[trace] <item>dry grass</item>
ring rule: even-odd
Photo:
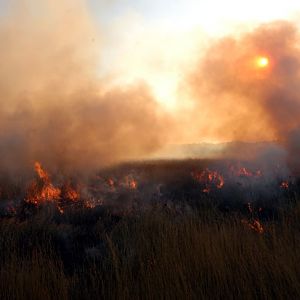
[[[0,249],[1,253],[0,299],[186,299],[294,299],[300,297],[300,222],[300,204],[297,202],[282,209],[276,220],[264,220],[265,234],[257,234],[241,223],[242,216],[238,214],[224,214],[211,207],[190,211],[175,212],[171,209],[157,207],[148,212],[119,218],[111,216],[102,211],[83,210],[79,212],[68,212],[62,219],[50,211],[42,211],[35,216],[22,222],[14,219],[5,219],[0,222]]]

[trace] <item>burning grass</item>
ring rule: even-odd
[[[101,172],[84,184],[70,179],[59,180],[54,176],[50,176],[40,164],[35,164],[36,178],[24,188],[18,187],[10,194],[3,189],[3,214],[0,221],[0,299],[120,299],[155,299],[159,298],[202,299],[212,298],[269,299],[298,298],[300,294],[300,271],[298,262],[300,257],[300,207],[299,186],[296,180],[277,178],[271,181],[265,178],[266,170],[261,169],[259,176],[255,167],[245,165],[240,175],[240,167],[228,162],[222,164],[209,161],[187,161],[183,162],[155,162],[139,164],[129,164]],[[11,203],[15,212],[7,213],[7,195],[13,195],[20,200]],[[288,180],[289,186],[283,189],[280,183]],[[209,192],[202,190],[207,187],[211,188]]]

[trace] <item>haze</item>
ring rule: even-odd
[[[261,2],[257,1],[202,1],[163,1],[100,1],[66,0],[58,2],[29,0],[9,1],[2,0],[0,30],[2,65],[0,75],[1,97],[0,111],[1,121],[1,136],[0,152],[3,159],[2,165],[9,168],[30,165],[36,160],[49,165],[85,168],[102,166],[119,161],[147,156],[169,144],[235,141],[233,140],[254,141],[276,140],[286,145],[295,145],[286,137],[298,135],[290,134],[299,128],[299,43],[297,18],[300,8],[296,1]]]

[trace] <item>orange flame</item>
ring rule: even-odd
[[[260,234],[264,233],[264,228],[260,221],[257,219],[255,219],[250,221],[244,220],[242,220],[242,223],[248,226],[248,228],[249,228],[254,231]]]
[[[194,180],[198,181],[200,183],[205,184],[205,188],[202,191],[205,193],[209,193],[213,185],[216,186],[217,189],[219,189],[223,188],[225,182],[223,176],[216,171],[211,171],[208,169],[205,170],[201,172],[191,172],[191,176],[192,176]]]
[[[129,187],[132,189],[137,189],[137,181],[133,180],[131,180],[129,184]]]
[[[79,193],[74,189],[72,187],[69,182],[68,183],[64,185],[61,191],[62,198],[66,200],[73,201],[71,202],[76,202],[79,198]]]
[[[248,211],[250,214],[250,220],[245,220],[244,218],[241,222],[244,224],[249,228],[254,231],[260,234],[264,233],[264,228],[259,219],[257,218],[253,218],[253,214],[255,213],[255,209],[252,206],[250,202],[248,202],[247,205]],[[262,210],[261,206],[258,210],[260,213]]]
[[[35,162],[34,167],[37,174],[37,179],[31,183],[28,189],[26,198],[25,199],[26,202],[38,206],[46,202],[55,202],[57,208],[60,213],[63,213],[64,211],[60,204],[62,199],[74,202],[79,199],[79,194],[71,187],[70,183],[65,184],[61,189],[53,186],[50,180],[48,173],[44,170],[39,162]]]
[[[125,186],[130,189],[132,190],[136,190],[138,185],[137,181],[133,178],[130,176],[126,176],[125,179]]]
[[[50,181],[49,176],[45,170],[44,170],[39,162],[36,162],[34,166],[36,172],[38,176],[38,179],[32,183],[28,190],[28,195],[26,201],[32,203],[36,205],[40,204],[42,202],[59,200],[61,196],[61,190],[57,188],[54,187]]]
[[[35,170],[38,175],[40,179],[46,182],[47,181],[49,181],[49,176],[46,171],[42,169],[41,163],[37,162],[35,162],[34,166]]]

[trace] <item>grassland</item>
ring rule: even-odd
[[[234,193],[229,189],[225,196],[232,195],[231,206],[225,204],[219,191],[215,193],[194,195],[189,184],[184,198],[177,190],[167,196],[178,196],[179,201],[154,201],[144,209],[136,209],[122,214],[106,207],[99,206],[92,209],[83,207],[69,207],[62,215],[52,204],[45,204],[29,215],[2,216],[0,220],[0,299],[177,299],[298,299],[300,295],[300,200],[295,183],[293,192],[280,193],[271,201],[252,204],[254,210],[250,213],[246,203],[241,201],[244,192]],[[258,233],[248,225],[254,219],[259,219],[263,227],[263,233]],[[189,195],[194,199],[182,200]],[[184,186],[177,183],[181,192]],[[263,208],[261,213],[258,209],[260,204]]]

